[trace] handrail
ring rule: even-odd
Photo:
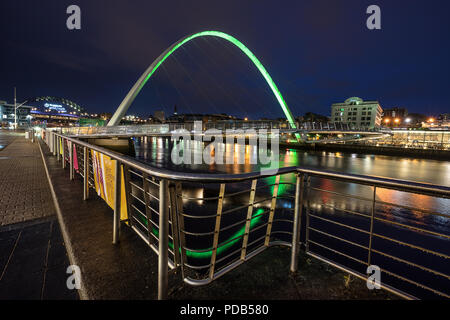
[[[87,147],[95,151],[100,152],[131,167],[138,169],[147,174],[163,179],[194,182],[215,183],[238,182],[263,177],[265,176],[264,171],[236,174],[189,173],[172,171],[164,169],[157,168],[141,162],[130,157],[108,149],[87,143],[78,139],[55,133],[58,136],[82,146]],[[361,184],[400,190],[406,191],[410,191],[426,195],[439,195],[446,198],[450,198],[450,187],[390,178],[368,175],[363,175],[346,173],[342,173],[325,170],[320,170],[303,167],[293,167],[279,168],[276,174],[279,175],[298,172],[308,174],[312,176],[324,177],[349,182],[356,182]]]
[[[291,247],[291,273],[298,270],[298,250],[304,247],[306,254],[328,259],[329,254],[337,254],[340,258],[330,263],[334,265],[343,259],[349,259],[363,267],[377,262],[377,257],[382,256],[418,269],[450,280],[450,276],[438,269],[407,260],[403,256],[384,249],[372,239],[380,239],[442,259],[450,259],[448,253],[403,237],[392,237],[382,228],[397,227],[445,241],[450,239],[449,234],[435,231],[402,221],[393,221],[377,214],[377,203],[443,217],[449,219],[448,212],[437,213],[427,210],[377,200],[377,189],[382,188],[442,198],[450,198],[450,187],[382,177],[335,172],[303,167],[287,167],[274,171],[237,174],[197,174],[171,171],[152,167],[133,158],[80,140],[65,133],[52,132],[47,141],[53,154],[62,160],[63,169],[70,163],[70,180],[74,179],[74,152],[80,160],[84,188],[83,199],[89,199],[89,186],[94,187],[97,156],[91,150],[115,160],[115,186],[125,186],[125,200],[120,194],[121,188],[115,187],[114,198],[113,243],[118,243],[120,229],[119,224],[125,222],[137,233],[158,256],[158,298],[167,298],[167,266],[171,269],[180,268],[184,282],[196,286],[211,282],[273,245],[286,245]],[[312,205],[310,191],[324,192],[348,198],[371,202],[370,215],[365,208],[360,212],[318,200]],[[315,187],[311,184],[311,177],[371,187],[371,197],[333,191]],[[413,280],[391,269],[388,264],[380,269],[384,273],[437,295],[450,298],[449,294],[438,285],[429,286],[426,282]],[[371,223],[365,226],[355,225],[315,210],[317,204],[332,208],[343,214],[362,217]],[[217,211],[213,214],[193,216],[184,201],[214,200],[208,208]],[[190,188],[208,188],[207,183],[221,184],[219,190],[213,187],[209,189],[218,195],[194,196],[182,193]],[[341,244],[351,245],[367,252],[367,260],[336,245],[336,241]],[[195,229],[190,222],[192,218],[205,219],[207,228]],[[248,194],[237,202],[223,207],[225,197]],[[383,283],[381,287],[407,298],[415,298]],[[340,268],[353,274],[359,270],[343,262]],[[226,186],[239,181],[247,182],[237,191]],[[295,175],[296,183],[281,181],[284,175]],[[291,205],[295,200],[295,206],[277,205],[277,199],[287,199]],[[290,184],[286,195],[279,194],[278,187]],[[194,258],[210,259],[209,265],[199,260],[200,265],[192,262]],[[127,208],[124,218],[120,217],[123,200]],[[363,240],[348,236],[354,231],[363,236]],[[275,178],[274,184],[264,181],[267,176]],[[240,214],[247,211],[245,220]],[[329,229],[323,225],[339,227]],[[320,237],[325,237],[333,241],[325,241]],[[123,177],[117,173],[123,169]],[[199,247],[199,239],[205,243]],[[219,238],[219,233],[228,236]]]

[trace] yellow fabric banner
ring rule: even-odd
[[[115,184],[115,164],[116,160],[113,160],[109,157],[93,150],[91,150],[93,172],[94,178],[95,189],[98,195],[113,209],[115,204],[114,198]],[[121,167],[121,189],[120,214],[121,220],[128,219],[127,211],[126,198],[123,167]]]

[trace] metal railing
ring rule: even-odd
[[[78,171],[83,180],[85,200],[89,198],[89,189],[95,186],[91,150],[115,160],[115,186],[121,186],[122,170],[126,194],[127,218],[120,220],[120,188],[115,188],[113,243],[118,243],[121,224],[127,224],[158,256],[158,299],[167,298],[168,270],[180,270],[185,283],[196,286],[208,284],[275,244],[291,247],[290,271],[298,271],[298,255],[301,248],[309,255],[363,279],[367,279],[366,267],[373,264],[379,265],[384,277],[392,279],[392,283],[414,287],[446,298],[450,298],[450,252],[448,227],[438,231],[394,215],[388,208],[398,208],[409,214],[440,218],[441,225],[449,225],[450,212],[436,212],[429,208],[419,208],[377,199],[377,195],[386,189],[424,197],[438,197],[449,203],[450,188],[415,182],[294,167],[280,168],[276,174],[269,175],[259,172],[239,174],[219,174],[181,173],[152,167],[127,156],[48,130],[45,139],[52,153],[63,160],[62,166],[69,164],[70,178],[74,179],[74,145],[78,161]],[[351,194],[325,188],[329,183],[350,184],[366,190],[369,196],[362,193]],[[381,284],[383,288],[407,298],[416,298],[413,294],[404,292],[388,281]],[[360,211],[345,204],[366,203]],[[61,158],[59,146],[63,146]],[[340,197],[341,201],[329,200]]]

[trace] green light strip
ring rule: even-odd
[[[240,241],[245,232],[245,225],[240,229],[228,239],[224,245],[218,246],[217,251],[217,256],[229,249],[238,242]],[[186,255],[193,258],[202,259],[210,258],[212,254],[212,249],[208,249],[208,251],[200,252],[194,252],[186,249]],[[262,214],[264,210],[263,208],[259,208],[252,216],[252,219],[250,223],[250,229],[251,229],[260,222],[262,217],[261,213]],[[152,233],[158,237],[159,235],[158,229],[152,227]],[[148,226],[147,220],[140,216],[142,222],[147,226]],[[169,248],[173,250],[173,242],[169,240]],[[227,242],[232,239],[236,239],[229,242]]]
[[[165,60],[176,50],[184,44],[189,41],[196,38],[206,36],[213,36],[221,38],[226,40],[230,42],[236,46],[247,55],[247,56],[254,64],[258,69],[263,76],[270,87],[282,109],[289,122],[291,127],[295,129],[296,128],[295,121],[290,110],[287,105],[285,101],[278,88],[269,74],[265,68],[262,64],[257,58],[245,45],[235,38],[225,33],[217,31],[204,31],[192,35],[185,38],[179,42],[169,51],[166,54],[156,65],[149,73],[146,77],[144,81],[139,88],[135,93],[134,97],[136,96],[145,84],[154,73]]]

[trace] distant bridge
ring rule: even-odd
[[[297,124],[297,129],[290,128],[290,123],[277,121],[220,121],[216,122],[208,122],[202,123],[202,128],[201,132],[195,131],[194,122],[141,125],[108,126],[104,127],[75,127],[61,128],[61,133],[74,137],[93,138],[122,138],[152,136],[170,137],[174,133],[181,130],[185,130],[194,135],[199,134],[203,134],[205,130],[212,129],[220,130],[225,134],[230,130],[243,130],[245,135],[249,135],[249,130],[267,130],[267,134],[277,129],[282,138],[288,138],[294,136],[303,142],[312,143],[341,142],[384,138],[391,134],[390,131],[382,130],[372,130],[344,125],[342,126],[337,126],[333,123],[319,125],[315,124]],[[315,136],[312,140],[311,135]]]

